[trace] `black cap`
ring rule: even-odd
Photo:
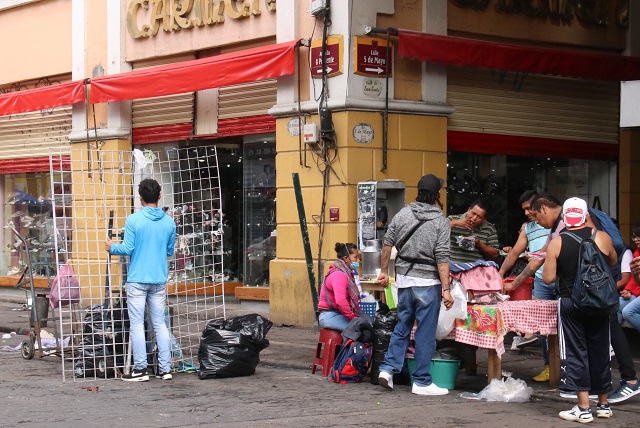
[[[422,177],[418,183],[418,190],[426,190],[431,192],[436,193],[441,189],[444,184],[444,179],[439,178],[432,174],[429,174]]]

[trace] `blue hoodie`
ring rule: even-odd
[[[176,227],[173,219],[160,208],[145,207],[140,211],[126,217],[124,239],[121,244],[112,244],[110,248],[110,254],[117,255],[130,255],[130,263],[128,272],[127,281],[146,284],[162,284],[166,283],[168,275],[167,257],[173,255],[176,232]]]

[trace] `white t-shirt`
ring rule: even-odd
[[[397,288],[421,287],[430,286],[440,285],[441,283],[439,279],[427,279],[415,277],[396,274],[396,282],[395,284]]]
[[[631,262],[633,258],[633,254],[630,249],[627,249],[623,254],[621,264],[621,272],[624,273],[630,273],[631,271],[630,266],[630,262]]]

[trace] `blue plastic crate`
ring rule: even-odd
[[[377,302],[360,302],[360,307],[362,311],[368,315],[373,319],[375,317],[375,313],[377,309]]]

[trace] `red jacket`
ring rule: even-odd
[[[634,296],[639,297],[640,295],[640,287],[636,282],[633,276],[633,274],[630,279],[625,288],[625,290],[627,290],[631,292]],[[638,249],[634,252],[633,257],[640,257],[640,249]]]
[[[331,266],[320,291],[318,308],[321,310],[329,310],[330,306],[326,299],[327,290],[334,310],[340,311],[347,319],[351,320],[357,316],[353,309],[358,307],[358,302],[352,300],[349,291],[349,281],[346,276],[342,271],[336,270],[334,266]]]

